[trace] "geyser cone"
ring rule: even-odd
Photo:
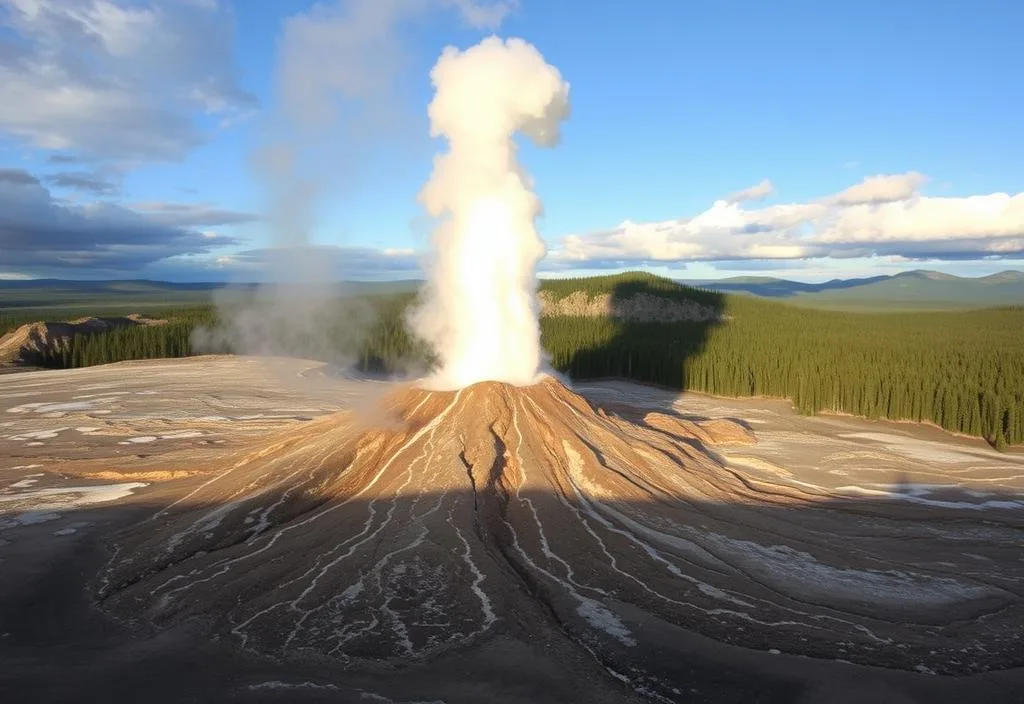
[[[845,659],[911,668],[922,663],[974,662],[997,667],[1013,659],[1014,619],[976,620],[983,612],[1021,608],[1003,587],[961,576],[907,573],[898,553],[885,560],[875,549],[897,528],[905,534],[910,516],[885,519],[811,507],[823,498],[772,485],[769,491],[722,468],[701,440],[751,441],[748,431],[724,421],[704,426],[653,413],[638,424],[600,411],[550,377],[528,388],[486,381],[452,393],[402,388],[383,402],[391,425],[368,431],[348,412],[323,418],[231,460],[209,480],[121,537],[101,594],[109,608],[167,625],[200,616],[212,619],[211,628],[250,649],[281,655],[311,653],[344,661],[418,658],[501,634],[530,642],[543,632],[581,644],[620,674],[649,683],[680,666],[672,645],[684,626],[725,641],[833,658],[841,640]],[[969,648],[971,659],[949,655]]]

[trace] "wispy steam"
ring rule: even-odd
[[[284,21],[278,45],[273,109],[264,119],[262,145],[251,157],[252,170],[265,189],[266,217],[272,236],[269,279],[277,283],[246,291],[229,290],[217,299],[220,329],[200,331],[195,340],[200,349],[256,354],[283,354],[347,362],[374,321],[372,309],[338,281],[338,263],[325,259],[315,237],[318,210],[326,201],[337,202],[363,177],[371,156],[383,147],[401,141],[404,114],[398,102],[406,56],[402,37],[408,24],[429,13],[454,8],[470,26],[494,28],[514,5],[510,2],[479,2],[475,0],[351,0],[319,4]]]
[[[535,381],[541,362],[536,294],[536,266],[546,249],[534,226],[542,206],[516,157],[515,133],[522,133],[540,146],[553,146],[558,142],[560,122],[569,115],[569,85],[533,46],[521,40],[492,37],[463,52],[449,46],[431,73],[437,93],[429,109],[433,136],[444,136],[450,150],[436,158],[433,174],[420,197],[430,215],[442,219],[433,236],[433,255],[423,301],[410,317],[414,330],[433,345],[441,364],[431,384],[445,388],[457,388],[486,379],[525,385]]]

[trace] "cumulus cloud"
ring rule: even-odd
[[[101,272],[125,274],[137,272],[142,267],[177,256],[208,254],[223,246],[236,244],[232,238],[183,227],[165,225],[131,209],[110,203],[69,204],[54,199],[39,179],[24,170],[2,169],[0,176],[0,273],[39,273],[73,275],[84,273],[91,276]]]
[[[923,174],[911,171],[903,174],[885,175],[878,175],[865,178],[862,182],[848,188],[833,196],[829,200],[834,203],[841,205],[851,205],[885,203],[909,199],[927,179]]]
[[[728,195],[725,199],[727,202],[736,203],[761,200],[774,193],[775,189],[773,184],[769,179],[764,179],[756,185]]]
[[[926,177],[913,172],[899,175],[871,177],[839,193],[816,201],[749,209],[738,201],[720,200],[695,217],[652,223],[625,222],[612,230],[566,236],[550,255],[551,266],[611,267],[643,262],[829,258],[896,255],[911,258],[968,258],[1024,256],[1024,194],[997,193],[964,197],[927,197],[916,192]]]
[[[60,160],[84,157],[129,161],[177,160],[205,139],[195,119],[197,114],[231,116],[254,109],[255,99],[240,87],[232,55],[233,22],[230,11],[213,1],[152,0],[143,3],[126,0],[0,0],[0,83],[5,97],[0,102],[0,130],[39,148],[61,151]]]

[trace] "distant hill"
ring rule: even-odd
[[[65,308],[83,306],[90,308],[105,308],[109,306],[170,306],[202,303],[210,300],[215,289],[222,288],[225,284],[203,283],[176,283],[142,280],[81,281],[52,279],[33,279],[29,280],[0,280],[0,308],[9,312],[27,309]]]
[[[84,292],[160,291],[173,290],[177,291],[192,290],[206,291],[225,286],[221,283],[177,283],[139,279],[135,280],[76,280],[54,279],[0,279],[0,291],[59,291],[86,293]]]
[[[255,289],[257,284],[232,284],[205,282],[193,283],[180,283],[145,280],[82,280],[32,279],[28,280],[0,280],[0,309],[12,313],[22,309],[39,310],[49,308],[101,307],[174,306],[200,304],[210,302],[215,291],[226,288]],[[348,290],[362,294],[414,292],[422,282],[410,280],[382,282],[355,282],[338,284]]]
[[[854,279],[835,279],[822,283],[807,283],[768,277],[735,277],[719,280],[679,280],[684,284],[718,292],[753,295],[803,306],[841,310],[926,310],[979,308],[1003,305],[1024,305],[1024,272],[1010,270],[979,278],[965,278],[933,271],[917,270],[894,275]],[[255,288],[257,284],[179,283],[144,280],[79,281],[52,279],[0,280],[0,313],[17,316],[36,313],[45,318],[47,309],[60,309],[68,314],[91,315],[101,310],[105,316],[180,306],[198,305],[212,301],[215,291],[229,287],[240,289]],[[422,284],[418,279],[380,282],[348,282],[340,285],[345,291],[362,295],[408,293],[416,291]],[[541,288],[555,290],[560,286],[557,279],[544,279]],[[608,277],[590,279],[592,286]]]
[[[684,280],[687,284],[721,292],[746,294],[767,298],[783,299],[788,303],[817,307],[841,309],[875,309],[894,306],[903,309],[945,309],[986,307],[1002,305],[1024,305],[1024,272],[1010,270],[979,278],[960,277],[935,271],[915,270],[894,275],[855,279],[835,279],[822,283],[806,283],[767,277],[734,277],[721,280]]]

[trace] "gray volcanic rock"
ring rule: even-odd
[[[654,414],[640,424],[603,413],[551,378],[527,388],[489,382],[448,393],[405,387],[386,398],[375,428],[350,411],[312,421],[232,457],[203,483],[116,538],[116,553],[102,576],[99,595],[105,608],[123,617],[169,626],[196,620],[242,647],[281,657],[329,658],[344,666],[422,659],[502,635],[528,641],[566,638],[640,693],[671,698],[682,666],[674,642],[683,629],[739,645],[910,670],[962,673],[1020,665],[1024,564],[1018,559],[1023,525],[1018,511],[955,512],[905,503],[895,506],[830,497],[818,489],[762,485],[725,468],[703,447],[706,442],[751,442],[750,432],[725,420],[706,428]],[[984,575],[964,568],[966,551],[989,560],[994,569]]]

